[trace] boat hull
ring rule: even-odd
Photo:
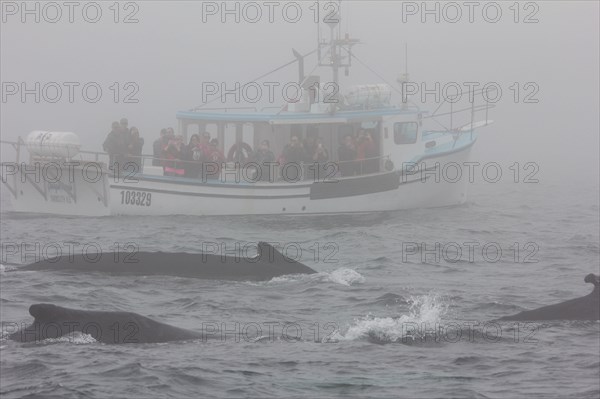
[[[301,181],[294,183],[225,183],[159,176],[139,175],[127,178],[104,174],[100,180],[92,182],[75,173],[75,180],[51,185],[42,181],[37,187],[28,179],[15,179],[17,197],[11,195],[14,211],[22,212],[88,216],[131,215],[153,216],[158,215],[210,215],[325,214],[371,212],[447,206],[462,204],[467,200],[468,179],[464,176],[458,181],[445,179],[440,171],[447,162],[461,165],[469,160],[471,145],[458,151],[419,162],[419,170],[413,173],[393,172],[359,176],[325,182]]]
[[[90,163],[81,164],[76,162],[67,164],[56,162],[47,163],[36,162],[28,164],[20,164],[12,163],[3,165],[3,171],[2,180],[4,189],[10,197],[13,212],[36,213],[59,215],[86,216],[107,216],[111,214],[109,197],[110,193],[109,179],[108,174],[104,173],[100,164]]]

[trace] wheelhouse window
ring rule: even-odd
[[[395,144],[399,145],[404,144],[413,144],[417,141],[418,125],[416,122],[398,122],[394,124],[394,140]]]

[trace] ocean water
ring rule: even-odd
[[[585,295],[592,289],[582,278],[590,272],[600,273],[598,185],[522,184],[475,184],[465,205],[455,207],[348,216],[290,217],[138,217],[72,218],[2,214],[2,258],[0,308],[4,334],[0,342],[0,389],[3,397],[321,397],[470,397],[479,398],[514,397],[600,398],[600,322],[497,323],[495,318]],[[64,272],[22,272],[12,264],[21,262],[19,255],[7,255],[7,243],[41,243],[52,254],[52,248],[112,247],[132,243],[137,249],[199,252],[207,242],[225,243],[227,249],[251,248],[256,241],[278,242],[288,253],[319,272],[315,275],[285,276],[265,282],[228,282],[160,276],[121,276]],[[84,333],[28,345],[4,339],[12,323],[30,323],[29,305],[44,302],[80,309],[132,311],[175,326],[206,332],[206,339],[162,344],[104,345]]]

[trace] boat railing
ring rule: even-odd
[[[80,150],[77,155],[68,159],[61,157],[42,157],[30,154],[29,161],[56,162],[64,161],[85,163],[90,162],[97,164],[105,171],[115,173],[123,172],[129,176],[139,173],[154,175],[166,175],[177,176],[176,171],[185,170],[190,168],[199,169],[212,162],[204,161],[158,158],[148,154],[143,154],[138,156],[130,155],[118,156],[112,159],[112,166],[110,155],[104,152]],[[321,180],[331,180],[335,178],[393,171],[394,167],[389,154],[380,156],[343,161],[309,162],[301,162],[294,166],[297,172],[292,180],[306,180],[312,177]],[[259,165],[250,159],[243,162],[227,161],[222,163],[217,169],[223,174],[243,168],[250,169],[267,165]],[[24,161],[20,148],[27,145],[20,136],[17,141],[0,140],[0,144],[4,146],[9,145],[15,150],[15,162],[19,164]],[[272,179],[276,181],[285,181],[288,176],[284,175],[292,162],[276,161],[273,170],[276,174]],[[208,178],[219,179],[221,176],[211,176]]]
[[[28,152],[30,157],[29,162],[36,160],[42,160],[46,162],[61,161],[67,160],[71,161],[94,162],[100,165],[104,165],[108,164],[109,155],[107,153],[94,151],[79,150],[76,155],[67,159],[62,156],[39,156]],[[4,149],[7,145],[13,148],[15,152],[14,163],[20,163],[25,161],[22,154],[22,147],[27,148],[25,141],[20,137],[18,137],[17,141],[0,140],[0,143]],[[7,162],[4,159],[3,162]]]
[[[10,146],[14,149],[15,153],[15,161],[16,163],[20,163],[21,155],[21,146],[24,146],[25,144],[22,138],[19,136],[17,140],[18,141],[14,141],[0,140],[0,144],[4,145],[2,146],[8,145]]]
[[[445,131],[451,131],[455,129],[454,115],[470,111],[470,125],[468,122],[465,126],[474,126],[475,122],[475,114],[485,112],[485,124],[489,124],[489,110],[495,108],[495,104],[490,102],[489,92],[497,92],[497,87],[485,87],[476,90],[462,91],[452,95],[443,96],[443,99],[433,113],[423,116],[422,119],[430,119],[443,127]],[[463,108],[455,109],[466,94],[469,100],[470,105]],[[449,116],[449,127],[441,123],[436,119],[443,116]],[[449,104],[449,111],[440,112],[444,107]],[[482,98],[481,102],[477,102],[476,98]]]
[[[292,180],[306,180],[312,178],[323,180],[356,175],[361,175],[392,171],[394,167],[389,154],[386,155],[345,161],[307,162],[284,162],[274,161],[275,165],[273,180],[278,181],[285,181],[288,176],[284,175],[290,164],[295,164],[297,173]],[[148,165],[163,171],[166,175],[176,176],[178,172],[186,176],[186,170],[190,168],[202,170],[201,178],[206,178],[207,173],[211,179],[219,179],[220,176],[211,175],[209,170],[205,172],[202,168],[215,163],[210,161],[161,158],[157,158],[150,155],[142,155],[140,156],[129,156],[123,167],[133,171],[132,164],[136,172],[148,173]],[[241,162],[231,161],[219,162],[218,171],[223,174],[241,169],[269,168],[270,164],[265,163],[261,165],[255,162],[251,158]],[[254,181],[252,176],[247,176],[248,181]],[[151,161],[151,165],[146,164]]]

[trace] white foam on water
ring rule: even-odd
[[[89,334],[78,332],[74,332],[73,334],[69,334],[56,338],[49,338],[42,341],[45,343],[69,343],[78,345],[85,344],[90,344],[98,342]]]
[[[272,279],[267,282],[269,283],[284,283],[289,282],[300,281],[304,279],[305,275],[295,274],[293,275],[286,275],[272,278]]]
[[[405,338],[414,337],[415,330],[415,326],[420,327],[424,325],[433,328],[440,323],[443,315],[447,312],[448,306],[439,295],[431,293],[423,296],[412,297],[409,299],[410,305],[408,313],[397,317],[377,317],[370,315],[355,319],[345,332],[337,334],[336,339],[341,341],[346,340],[358,340],[370,337],[385,342],[395,342]]]
[[[18,269],[16,266],[0,264],[0,273],[4,273],[4,272],[16,270]]]
[[[326,280],[335,283],[347,286],[364,283],[365,277],[359,273],[352,269],[344,268],[340,268],[328,273],[324,273]]]
[[[268,342],[268,341],[273,338],[269,336],[257,336],[259,337],[255,337],[248,340],[253,343],[257,343]]]
[[[346,268],[341,268],[328,272],[322,272],[308,275],[304,274],[287,275],[283,276],[275,277],[267,282],[272,284],[302,281],[307,281],[330,282],[346,286],[350,286],[362,283],[365,281],[365,277],[359,273],[352,269]]]

